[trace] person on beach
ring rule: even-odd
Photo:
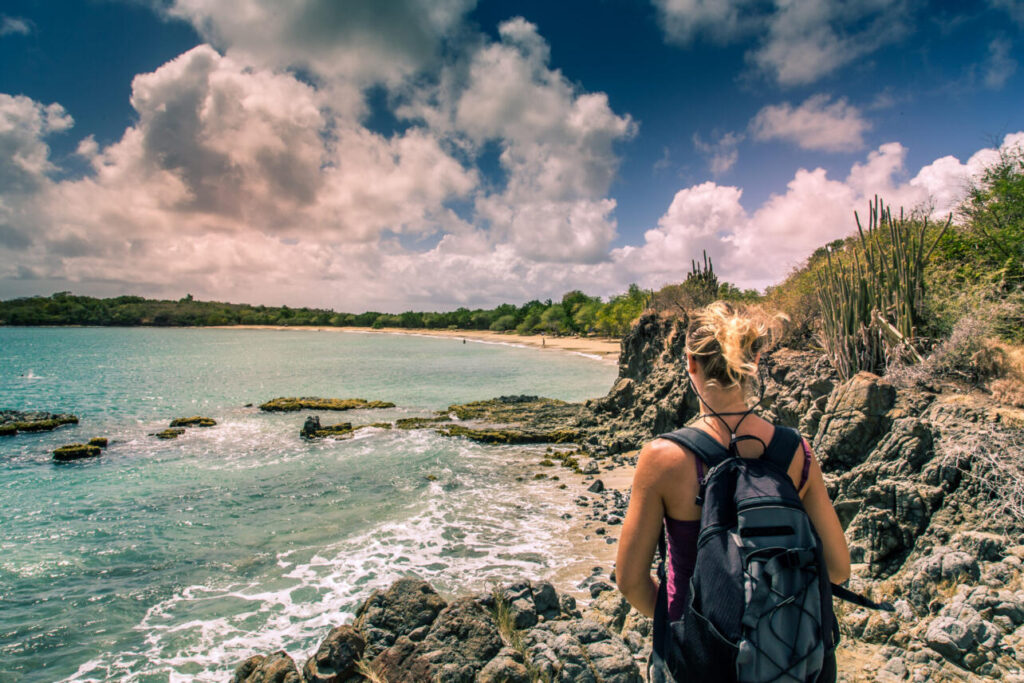
[[[686,338],[686,372],[699,401],[700,413],[689,425],[712,438],[721,452],[746,459],[759,458],[771,450],[780,480],[787,473],[819,538],[828,581],[837,585],[850,577],[850,556],[843,530],[830,500],[818,461],[806,441],[788,427],[778,427],[755,414],[746,401],[762,352],[779,322],[755,307],[745,307],[719,301],[691,315]],[[667,542],[666,583],[668,622],[675,622],[687,614],[687,600],[697,557],[705,479],[708,470],[702,457],[674,440],[659,437],[644,445],[638,457],[630,500],[619,543],[615,577],[621,593],[640,613],[654,618],[660,587],[651,574],[652,559],[662,537]],[[817,681],[835,681],[834,653],[827,651]],[[652,680],[673,680],[653,668]],[[722,680],[734,675],[730,670]]]

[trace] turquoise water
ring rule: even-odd
[[[615,375],[613,365],[570,354],[438,338],[373,334],[265,330],[0,328],[0,408],[74,412],[82,422],[51,433],[0,438],[0,681],[226,681],[237,662],[250,654],[284,648],[301,663],[332,625],[346,621],[372,589],[413,572],[449,592],[480,589],[511,576],[546,576],[569,560],[560,546],[561,514],[571,506],[549,481],[515,481],[513,473],[538,457],[544,447],[490,447],[438,436],[428,430],[362,430],[351,440],[305,443],[297,436],[306,412],[278,416],[242,406],[278,396],[313,395],[390,400],[396,409],[320,414],[323,422],[367,423],[429,413],[450,404],[521,392],[574,400],[605,394]],[[54,464],[49,454],[55,446],[106,435],[111,443],[100,459]],[[148,436],[176,417],[197,414],[216,418],[217,427],[191,430],[173,442]]]

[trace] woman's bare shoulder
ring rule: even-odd
[[[637,470],[650,471],[654,475],[666,472],[685,469],[689,463],[692,468],[692,454],[680,445],[668,439],[656,438],[644,445],[638,457]]]

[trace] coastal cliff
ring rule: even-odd
[[[1024,411],[999,405],[987,395],[947,386],[940,390],[904,385],[864,372],[842,382],[822,355],[780,348],[764,357],[759,409],[764,417],[799,429],[813,445],[851,547],[855,590],[896,604],[895,614],[868,611],[836,601],[841,630],[840,681],[1024,680],[1024,423]],[[301,671],[284,653],[248,659],[236,672],[235,682],[379,680],[526,681],[638,681],[650,647],[650,620],[635,613],[609,584],[596,575],[586,582],[593,600],[580,606],[549,584],[515,580],[488,594],[444,600],[423,582],[407,578],[366,598],[354,625],[336,628]],[[682,368],[684,322],[651,314],[642,316],[622,342],[618,378],[607,396],[587,402],[573,419],[583,445],[605,469],[633,459],[631,452],[655,435],[682,426],[698,409]]]

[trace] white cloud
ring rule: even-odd
[[[0,190],[3,194],[33,192],[54,168],[49,159],[49,147],[42,139],[49,134],[65,131],[73,125],[73,121],[60,104],[43,105],[23,95],[13,96],[0,93]]]
[[[905,166],[906,149],[898,143],[888,143],[871,152],[863,163],[855,163],[844,180],[830,179],[824,169],[798,170],[783,193],[774,195],[751,212],[741,205],[741,189],[708,182],[679,191],[656,228],[645,233],[644,244],[613,250],[613,263],[645,286],[657,287],[684,279],[690,260],[705,250],[712,258],[721,277],[742,287],[760,288],[779,281],[819,246],[855,231],[854,210],[863,213],[869,200],[877,193],[891,206],[927,210],[935,220],[943,220],[965,194],[970,182],[998,157],[997,149],[981,149],[964,164],[952,157],[939,158],[908,179]],[[1024,144],[1024,132],[1006,136],[1002,145],[1004,149]]]
[[[12,17],[4,15],[0,15],[0,36],[16,34],[21,35],[29,35],[31,32],[31,23],[26,19],[18,17]]]
[[[745,135],[732,132],[727,132],[711,142],[704,141],[696,132],[693,136],[693,143],[696,149],[708,159],[710,170],[713,176],[718,177],[728,172],[738,160],[738,145],[745,139]]]
[[[757,3],[752,0],[652,0],[658,11],[660,23],[668,38],[674,42],[687,46],[699,36],[704,35],[716,42],[729,42],[746,34],[759,20],[757,9]]]
[[[773,3],[761,3],[750,0],[653,0],[667,39],[687,46],[700,35],[725,44],[756,35],[756,45],[748,51],[747,58],[757,69],[783,86],[808,85],[887,44],[901,40],[909,31],[909,3],[905,0],[779,0]]]
[[[804,149],[838,152],[858,150],[864,146],[863,135],[870,127],[869,122],[863,118],[859,109],[842,98],[832,101],[828,95],[820,94],[811,97],[795,108],[788,102],[778,105],[766,106],[757,113],[750,123],[750,129],[755,140],[781,140],[793,143]]]
[[[988,59],[985,65],[984,82],[986,87],[997,90],[1002,88],[1015,73],[1018,65],[1017,61],[1011,56],[1011,43],[1004,38],[995,38],[988,45]]]
[[[338,78],[363,84],[381,81],[395,82],[420,70],[435,59],[445,37],[457,30],[464,16],[475,4],[475,0],[434,0],[427,2],[412,0],[289,0],[239,0],[229,3],[213,0],[174,0],[167,12],[191,22],[208,41],[247,62],[276,68],[291,67],[306,69],[323,78]]]
[[[438,90],[400,110],[404,116],[427,121],[433,130],[453,137],[471,150],[478,150],[487,142],[497,143],[501,150],[499,161],[505,175],[505,186],[478,197],[475,203],[477,217],[488,223],[494,243],[510,243],[519,254],[541,262],[592,263],[607,258],[608,246],[615,237],[614,200],[605,196],[619,164],[614,144],[633,135],[636,127],[630,117],[614,114],[604,93],[580,93],[559,71],[548,66],[549,48],[534,25],[518,17],[499,25],[500,42],[483,45],[471,55],[466,65],[458,65],[446,73]]]

